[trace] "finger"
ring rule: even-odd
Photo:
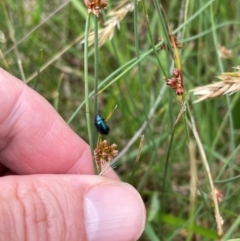
[[[119,182],[112,181],[103,177],[84,175],[30,175],[26,176],[10,176],[2,177],[0,183],[0,189],[5,191],[1,192],[0,207],[0,226],[1,240],[40,240],[77,240],[118,241],[137,240],[143,231],[145,220],[145,209],[140,196],[134,188],[127,184]]]
[[[54,109],[44,98],[25,84],[5,71],[0,68],[0,104],[1,108],[0,115],[0,162],[14,172],[18,174],[51,173],[93,173],[92,159],[89,147],[84,141],[75,134]]]

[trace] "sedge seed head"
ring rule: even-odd
[[[94,151],[94,157],[93,157],[96,163],[97,167],[98,168],[99,168],[104,165],[108,162],[110,163],[112,161],[114,157],[118,155],[118,150],[116,150],[117,145],[116,144],[108,145],[107,140],[100,140],[95,150]]]
[[[84,0],[84,2],[86,6],[88,9],[88,14],[92,12],[94,14],[98,17],[99,17],[99,14],[100,10],[106,8],[107,4],[107,0]]]
[[[170,87],[175,90],[177,95],[183,95],[184,92],[182,84],[182,79],[181,72],[180,70],[175,68],[173,71],[173,78],[167,80],[166,84]]]

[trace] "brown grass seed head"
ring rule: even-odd
[[[210,84],[204,86],[200,86],[190,90],[195,95],[199,98],[192,103],[197,103],[204,100],[208,99],[212,99],[223,95],[230,95],[236,92],[240,91],[240,68],[239,66],[234,68],[238,71],[233,72],[221,73],[221,75],[217,76],[221,81]]]
[[[93,157],[96,163],[97,167],[98,168],[99,168],[104,165],[104,164],[108,162],[110,163],[113,159],[114,157],[118,155],[118,150],[116,150],[117,145],[116,144],[108,145],[107,140],[100,140],[95,150],[94,151],[94,157]]]
[[[166,84],[173,89],[174,89],[176,90],[176,94],[179,95],[183,95],[183,93],[184,93],[182,84],[181,79],[181,72],[180,70],[175,68],[173,71],[173,78],[167,80]]]
[[[88,14],[92,13],[96,15],[98,18],[99,16],[99,14],[100,10],[106,8],[107,4],[107,0],[84,0],[84,2],[86,6],[88,9]]]

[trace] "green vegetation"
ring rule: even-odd
[[[94,126],[94,113],[98,112],[105,118],[112,113],[108,123],[111,130],[106,138],[109,144],[116,143],[119,154],[113,165],[123,181],[130,182],[140,192],[146,205],[147,213],[147,222],[145,230],[140,240],[216,240],[218,236],[217,226],[209,181],[209,175],[206,171],[199,145],[203,146],[213,181],[219,182],[214,186],[223,192],[223,201],[219,203],[220,213],[224,221],[223,229],[226,234],[221,240],[236,239],[240,237],[239,201],[240,197],[239,181],[240,169],[239,139],[240,118],[238,107],[240,100],[238,93],[230,96],[222,96],[194,104],[195,97],[187,90],[217,81],[216,76],[223,72],[233,72],[233,67],[239,65],[240,2],[215,0],[183,1],[174,0],[170,1],[144,0],[136,1],[109,1],[107,9],[102,11],[98,19],[91,13],[88,18],[84,1],[74,0],[66,2],[38,0],[24,1],[2,0],[1,4],[0,19],[0,61],[2,67],[25,82],[48,100],[78,135],[88,142],[90,136],[93,147],[96,147],[97,137]],[[178,53],[183,73],[184,93],[183,99],[176,95],[175,91],[166,85],[166,80],[172,78],[172,71],[177,65],[169,34],[169,27],[182,46]],[[226,59],[220,57],[219,45],[232,50],[232,58]],[[88,39],[89,47],[83,46],[86,39],[85,28],[87,17],[89,21],[89,29],[92,37]],[[144,141],[139,162],[135,164],[142,134],[144,134]],[[193,120],[200,139],[199,144],[193,132]],[[94,48],[97,34],[97,27],[99,32],[98,50]],[[86,118],[86,99],[89,104]],[[183,107],[187,108],[177,119]],[[91,98],[86,98],[86,88]],[[197,191],[193,188],[196,181]],[[181,104],[182,99],[186,105]],[[164,38],[164,50],[162,43]]]

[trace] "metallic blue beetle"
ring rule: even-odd
[[[102,115],[98,114],[95,117],[95,121],[94,123],[97,130],[97,132],[98,132],[102,135],[107,135],[109,133],[110,129],[105,122],[105,120],[100,116]]]

